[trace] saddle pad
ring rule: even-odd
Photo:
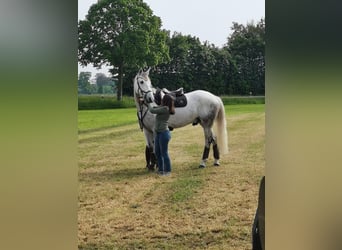
[[[174,103],[175,105],[175,107],[185,107],[187,104],[187,99],[185,95],[180,95],[182,96],[177,96]]]

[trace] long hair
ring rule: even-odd
[[[166,94],[165,96],[164,94],[164,96],[161,103],[162,106],[167,106],[169,109],[169,113],[171,114],[175,114],[174,101],[174,100],[171,96]]]

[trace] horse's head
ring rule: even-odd
[[[149,75],[150,67],[149,69],[145,71],[141,70],[138,72],[134,79],[134,95],[136,100],[145,100],[149,103],[153,102],[154,100],[153,90],[150,78],[149,79]]]

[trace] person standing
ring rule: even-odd
[[[154,143],[155,147],[155,153],[157,158],[158,164],[158,171],[160,175],[170,175],[171,171],[171,163],[170,158],[168,152],[168,144],[171,138],[171,134],[168,127],[168,122],[170,115],[175,114],[174,99],[169,95],[164,95],[161,101],[161,106],[152,106],[151,102],[148,105],[150,113],[156,114],[155,129],[155,139]]]

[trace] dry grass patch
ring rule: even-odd
[[[173,131],[169,149],[173,168],[171,177],[161,177],[144,169],[144,138],[137,124],[79,134],[79,158],[80,163],[79,180],[79,210],[78,214],[79,236],[79,249],[86,249],[251,249],[251,227],[257,203],[257,196],[259,181],[264,172],[264,129],[264,112],[234,113],[227,116],[230,153],[222,157],[220,167],[213,167],[212,157],[206,169],[199,169],[198,167],[202,153],[204,139],[201,127],[188,126]]]

